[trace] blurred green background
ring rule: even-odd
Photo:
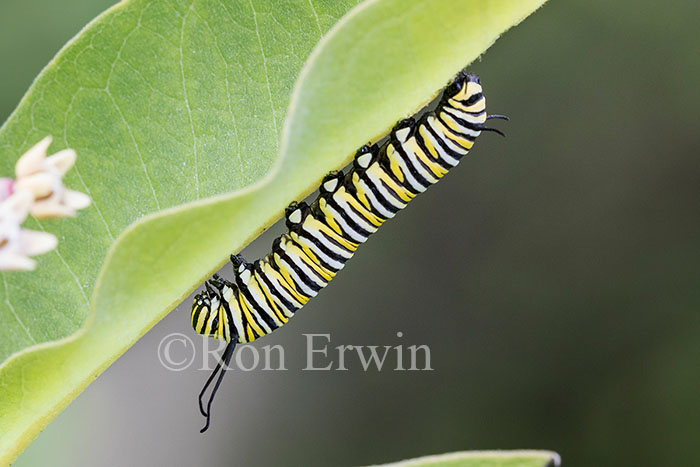
[[[499,448],[547,448],[561,452],[566,466],[700,465],[700,135],[699,2],[684,0],[664,8],[656,1],[554,0],[500,40],[471,70],[480,73],[491,111],[510,115],[507,139],[484,135],[466,162],[373,237],[325,291],[288,325],[257,345],[283,344],[289,371],[231,371],[217,399],[212,430],[201,436],[196,397],[207,373],[193,368],[173,373],[159,365],[157,344],[171,332],[183,332],[200,343],[189,324],[189,300],[179,307],[103,374],[46,429],[18,460],[17,465],[360,465],[453,450]],[[41,68],[73,34],[113,2],[102,0],[2,0],[0,7],[0,120],[5,120]],[[356,360],[346,372],[304,372],[305,333],[331,333],[333,345],[430,345],[434,372],[363,371]],[[282,226],[277,225],[243,252],[250,258],[262,255]]]

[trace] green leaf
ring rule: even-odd
[[[375,467],[559,467],[561,463],[559,455],[553,452],[547,451],[524,450],[522,451],[466,451],[418,458],[384,465]]]
[[[94,205],[74,219],[29,222],[27,227],[56,233],[60,241],[58,251],[41,257],[37,270],[29,274],[5,273],[0,291],[0,360],[0,462],[13,459],[33,437],[91,381],[227,259],[275,221],[289,202],[309,194],[327,171],[345,166],[357,146],[384,133],[397,120],[413,113],[432,98],[456,72],[481,54],[500,34],[539,7],[545,0],[435,0],[407,3],[400,0],[369,0],[336,22],[355,2],[331,0],[288,1],[256,0],[134,0],[122,2],[101,15],[72,40],[44,70],[0,132],[0,165],[8,174],[21,153],[46,134],[55,136],[54,151],[69,145],[79,152],[78,162],[65,181],[68,186],[88,192]]]

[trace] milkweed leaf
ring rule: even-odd
[[[373,467],[558,467],[562,464],[558,454],[550,451],[528,450],[500,451],[465,451],[417,458]]]
[[[355,7],[353,0],[274,1],[262,0],[125,0],[95,19],[48,64],[0,131],[0,166],[7,175],[22,152],[45,135],[54,135],[54,151],[68,146],[78,150],[78,162],[66,179],[66,185],[90,194],[94,204],[74,219],[28,222],[26,227],[55,233],[60,241],[57,251],[40,257],[37,270],[29,274],[3,273],[0,295],[0,463],[11,461],[59,411],[213,271],[279,217],[288,202],[308,195],[326,172],[345,166],[356,147],[384,132],[397,120],[413,113],[434,96],[456,72],[483,53],[499,35],[535,10],[545,0],[431,0],[427,1],[369,0]]]

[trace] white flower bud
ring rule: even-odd
[[[75,163],[77,155],[73,149],[65,149],[47,158],[47,151],[51,143],[51,137],[46,137],[30,149],[18,160],[15,170],[17,178],[15,185],[15,190],[28,190],[34,194],[34,202],[30,209],[31,214],[37,218],[60,217],[72,217],[76,215],[76,211],[87,207],[90,203],[90,198],[85,194],[67,189],[63,184],[62,177]]]
[[[33,193],[28,190],[20,190],[0,203],[0,270],[33,270],[37,264],[29,256],[45,253],[56,248],[58,239],[50,233],[21,229],[21,224],[26,218],[33,201]]]

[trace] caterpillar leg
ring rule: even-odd
[[[225,280],[220,277],[218,273],[213,275],[210,279],[205,282],[205,284],[208,284],[216,289],[221,290],[225,284]]]

